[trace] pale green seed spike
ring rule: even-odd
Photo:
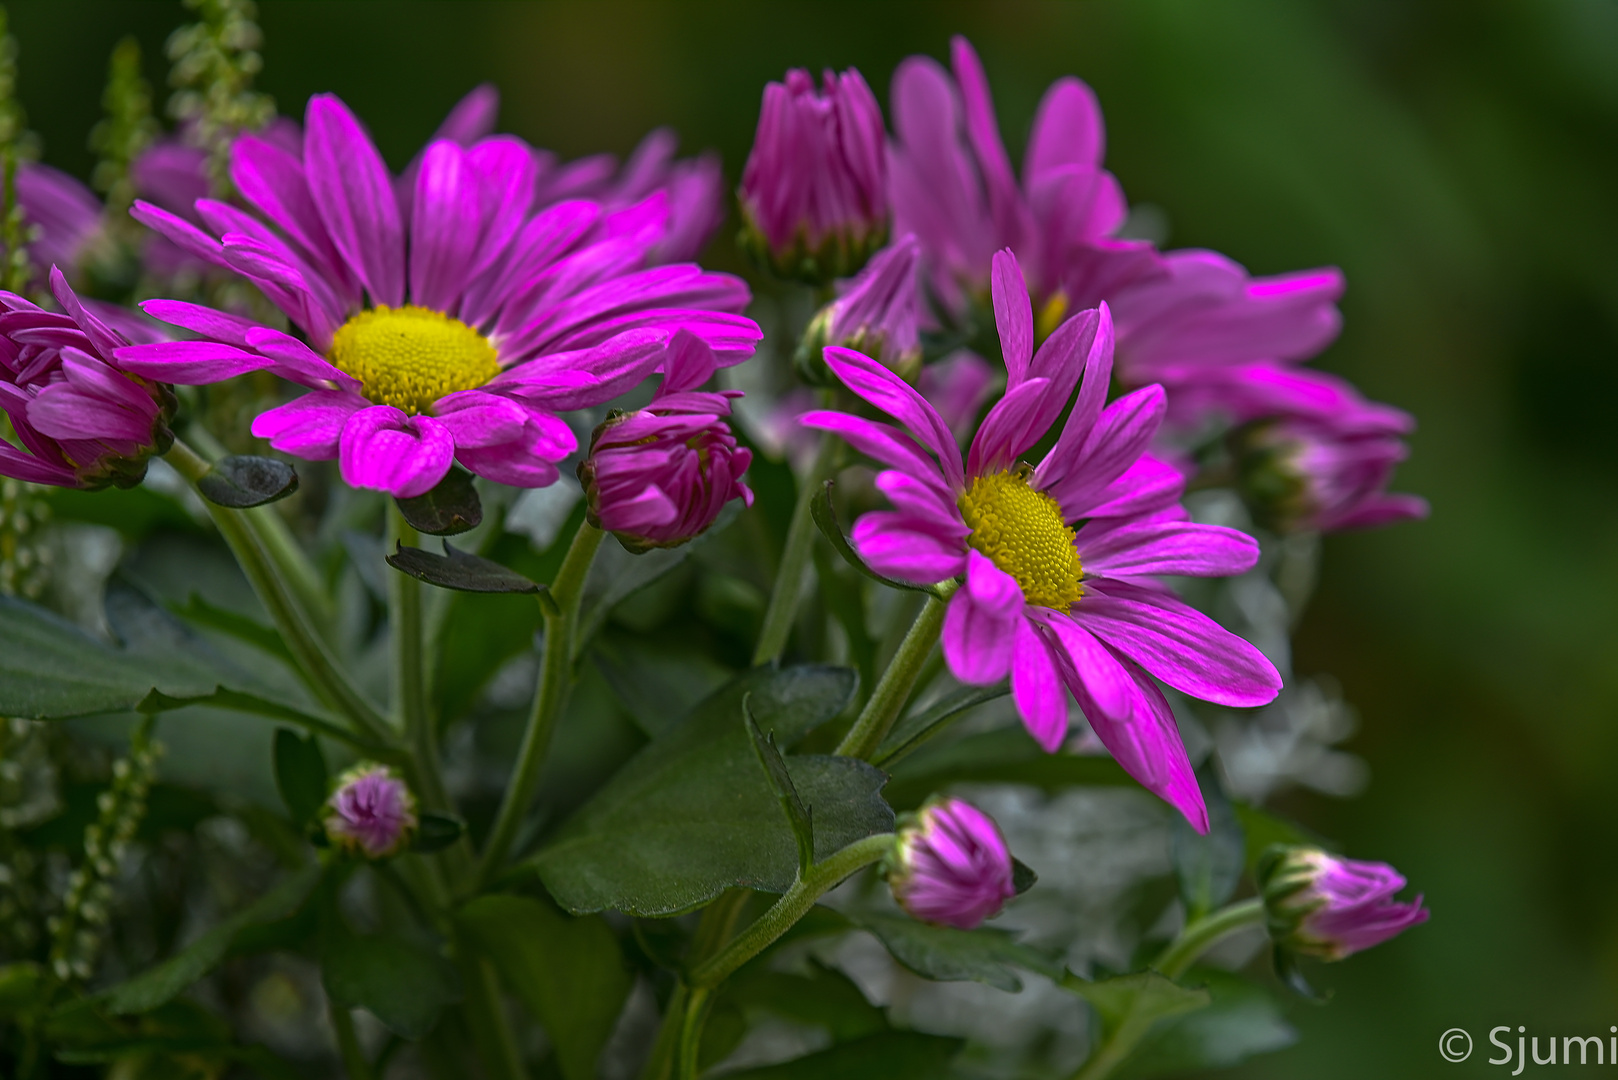
[[[131,174],[133,163],[160,133],[160,127],[152,113],[151,87],[142,74],[141,51],[137,40],[131,36],[123,39],[115,47],[109,59],[108,80],[102,99],[105,116],[90,133],[89,146],[98,155],[92,178],[92,185],[106,196],[106,214],[109,222],[124,222],[136,195]]]
[[[168,39],[167,53],[172,65],[169,78],[173,91],[168,104],[169,115],[187,129],[189,139],[209,153],[208,168],[212,190],[222,198],[232,193],[228,174],[230,145],[240,132],[260,130],[276,115],[273,99],[252,89],[253,79],[263,66],[258,50],[262,37],[256,22],[256,5],[249,0],[184,0],[187,8],[199,14],[199,21],[178,28]]]

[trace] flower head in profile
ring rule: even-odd
[[[875,255],[858,275],[838,285],[839,296],[816,314],[805,333],[795,360],[801,372],[816,371],[824,346],[833,345],[856,350],[878,360],[912,382],[918,377],[923,359],[919,331],[920,299],[917,276],[920,248],[914,236],[907,234]]]
[[[100,317],[75,294],[60,271],[53,267],[48,280],[62,312],[50,312],[10,292],[0,292],[0,404],[9,417],[21,448],[0,440],[0,475],[36,483],[80,488],[133,487],[144,478],[149,458],[167,452],[175,437],[169,427],[177,400],[167,386],[126,370],[115,357],[132,339]]]
[[[419,823],[415,797],[406,784],[386,766],[373,763],[360,763],[340,775],[327,801],[323,821],[326,836],[333,845],[346,853],[372,859],[386,858],[403,850],[413,839]]]
[[[858,554],[878,573],[920,585],[965,578],[950,598],[943,629],[943,655],[958,680],[982,686],[1010,676],[1013,699],[1030,733],[1049,751],[1059,748],[1067,733],[1070,694],[1104,745],[1130,774],[1205,830],[1207,813],[1170,709],[1152,676],[1193,697],[1231,706],[1257,706],[1274,699],[1282,683],[1273,665],[1254,647],[1186,604],[1156,580],[1161,575],[1219,576],[1243,572],[1255,564],[1259,550],[1251,538],[1235,530],[1188,522],[1176,503],[1183,484],[1174,469],[1144,454],[1163,418],[1164,393],[1153,385],[1105,404],[1112,366],[1112,325],[1106,305],[1066,321],[1035,351],[1032,307],[1016,258],[1004,251],[995,257],[993,297],[1007,373],[1007,391],[978,428],[965,462],[944,419],[915,390],[881,365],[851,350],[827,349],[827,364],[854,393],[900,422],[904,430],[839,412],[809,412],[801,422],[836,434],[886,467],[875,482],[896,509],[866,514],[856,522],[851,536]],[[1077,386],[1077,397],[1055,445],[1037,466],[1020,460],[1060,418]]]
[[[234,315],[173,300],[147,301],[145,312],[195,334],[196,340],[135,346],[118,352],[127,370],[175,383],[204,384],[263,369],[309,391],[256,417],[252,431],[279,450],[311,460],[337,459],[346,483],[409,498],[432,489],[455,462],[485,478],[519,487],[548,486],[577,441],[557,413],[607,402],[659,369],[673,334],[684,328],[708,344],[723,367],[749,356],[760,330],[739,313],[749,296],[740,280],[685,264],[646,268],[653,248],[665,237],[668,198],[661,192],[617,211],[587,200],[570,200],[531,212],[537,166],[531,148],[516,138],[436,139],[398,185],[356,118],[332,95],[317,95],[308,102],[301,157],[257,136],[240,137],[233,146],[231,178],[252,212],[205,198],[194,205],[207,231],[148,203],[136,202],[134,215],[197,257],[233,270],[255,284],[303,333],[303,339]]]
[[[1256,871],[1272,940],[1290,952],[1335,961],[1381,943],[1430,918],[1420,896],[1408,903],[1393,899],[1406,886],[1406,879],[1388,864],[1339,858],[1313,847],[1276,847],[1266,852]]]
[[[884,242],[889,231],[882,111],[858,71],[824,72],[818,91],[811,73],[794,68],[781,83],[770,82],[765,89],[755,141],[744,170],[738,195],[744,220],[742,245],[779,275],[820,283],[855,273]]]
[[[891,889],[898,904],[916,920],[964,929],[972,929],[996,914],[1016,894],[1012,858],[999,828],[989,816],[962,800],[944,797],[927,803],[900,830],[895,849],[884,869]]]
[[[705,392],[697,389],[712,376],[717,366],[712,350],[693,335],[682,330],[673,340],[661,387],[645,409],[612,415],[595,432],[588,457],[578,466],[592,524],[615,534],[632,552],[683,544],[709,528],[730,499],[741,498],[750,507],[753,494],[741,479],[751,461],[751,451],[738,447],[726,420],[740,391]]]

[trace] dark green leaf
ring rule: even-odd
[[[132,710],[155,687],[174,695],[211,693],[219,681],[220,672],[190,651],[166,650],[159,654],[118,648],[93,637],[35,604],[0,596],[0,716],[41,720]]]
[[[312,820],[319,811],[327,796],[328,776],[327,766],[316,735],[301,736],[289,729],[282,728],[276,730],[274,744],[274,765],[277,788],[295,825],[302,825]]]
[[[481,502],[470,472],[453,466],[443,479],[431,490],[421,495],[408,498],[396,498],[395,503],[406,522],[421,533],[440,536],[457,535],[480,525],[483,517]]]
[[[420,814],[418,832],[410,850],[420,854],[427,854],[443,850],[457,841],[465,831],[465,824],[460,818],[447,814],[426,811]]]
[[[456,549],[447,540],[443,542],[444,554],[438,555],[416,548],[398,545],[395,554],[385,557],[388,564],[399,571],[424,582],[441,588],[478,593],[542,593],[543,586],[497,563]]]
[[[646,746],[570,819],[532,862],[559,903],[576,913],[615,908],[639,915],[670,915],[701,905],[731,885],[780,892],[791,886],[797,867],[797,843],[763,774],[742,721],[741,699],[748,694],[759,729],[773,733],[779,746],[790,746],[843,709],[853,693],[856,677],[849,669],[810,666],[779,670],[755,669],[727,685]],[[815,821],[815,856],[820,859],[856,840],[892,828],[893,816],[878,793],[885,776],[864,762],[839,757],[787,756],[791,780]]]
[[[1038,877],[1036,872],[1018,859],[1013,858],[1013,885],[1017,895],[1021,895],[1029,890],[1037,883]]]
[[[111,488],[95,491],[66,488],[51,490],[49,500],[53,516],[59,520],[82,522],[107,526],[118,530],[127,540],[138,541],[155,531],[204,533],[204,527],[178,500],[147,485],[127,489]]]
[[[1035,949],[1018,943],[1012,933],[985,926],[971,931],[922,923],[902,916],[857,916],[856,923],[873,933],[899,962],[921,976],[938,981],[978,981],[1012,993],[1020,990],[1023,984],[1014,969],[1021,968],[1044,974],[1054,979],[1062,976],[1062,968],[1055,959]]]
[[[1136,783],[1109,757],[1065,753],[1047,754],[1019,725],[977,734],[908,758],[896,766],[886,793],[891,804],[900,810],[913,809],[938,790],[950,784],[966,782],[1027,784],[1051,792],[1079,786],[1131,786]]]
[[[788,1062],[727,1073],[726,1080],[912,1080],[937,1080],[948,1075],[948,1067],[964,1045],[962,1040],[910,1031],[889,1031],[848,1042]]]
[[[1212,969],[1195,969],[1186,981],[1205,984],[1212,999],[1210,1007],[1161,1021],[1149,1034],[1141,1046],[1118,1072],[1120,1080],[1230,1067],[1252,1056],[1281,1049],[1297,1041],[1297,1032],[1286,1022],[1276,1001],[1266,990],[1236,975]]]
[[[339,1006],[366,1009],[391,1031],[408,1039],[421,1039],[432,1031],[443,1009],[460,1001],[462,990],[458,971],[448,960],[418,943],[394,936],[353,936],[342,934],[329,941],[322,957],[322,981],[328,995]]]
[[[568,917],[543,901],[522,896],[490,895],[473,900],[456,915],[456,927],[472,947],[492,962],[509,988],[545,1027],[566,1080],[594,1080],[599,1054],[611,1034],[633,984],[613,932],[599,916]]]
[[[825,1029],[834,1042],[845,1042],[890,1029],[884,1011],[869,1002],[857,985],[841,971],[826,967],[810,959],[806,975],[771,970],[766,967],[746,967],[725,984],[724,995],[747,1011],[761,1010],[788,1020]]]
[[[203,497],[218,505],[233,509],[246,509],[270,503],[286,497],[297,491],[299,482],[297,474],[290,465],[280,460],[250,455],[235,455],[221,459],[196,484],[196,488]]]
[[[216,630],[248,643],[291,664],[295,661],[278,631],[242,614],[213,605],[196,593],[191,593],[185,605],[173,605],[170,610],[194,625]]]
[[[930,586],[920,586],[883,576],[870,569],[852,548],[837,519],[830,497],[834,481],[826,480],[821,491],[814,495],[811,502],[811,512],[814,522],[839,555],[851,566],[863,574],[880,583],[894,589],[932,594],[934,589]]]
[[[1183,987],[1153,970],[1092,981],[1082,979],[1070,973],[1063,979],[1063,985],[1084,997],[1095,1009],[1109,1034],[1126,1019],[1152,1021],[1205,1008],[1212,999],[1208,991]]]
[[[977,706],[1009,694],[1009,682],[1003,681],[990,686],[960,686],[925,709],[901,719],[890,732],[873,758],[873,763],[890,769],[930,739],[963,713]]]
[[[317,866],[309,865],[291,874],[253,904],[216,925],[175,955],[97,996],[112,1014],[132,1014],[148,1012],[170,1001],[218,964],[244,929],[281,920],[291,915],[303,902],[319,879],[320,871]]]
[[[776,746],[773,733],[765,735],[758,728],[750,707],[751,695],[743,697],[742,708],[747,730],[757,757],[797,842],[800,876],[812,866],[814,861],[814,837],[811,813],[801,800],[785,762]]]
[[[131,1055],[174,1054],[220,1059],[232,1052],[230,1024],[197,1002],[186,1000],[171,1001],[140,1016],[126,1019],[105,1015],[95,998],[82,998],[68,1001],[49,1016],[44,1026],[45,1039],[54,1046],[56,1059],[71,1064],[105,1064]]]
[[[647,641],[635,636],[607,631],[596,636],[589,653],[615,696],[643,732],[652,737],[660,733],[705,698],[734,677],[734,672],[722,666],[705,651],[689,641]]]
[[[1171,833],[1171,856],[1189,919],[1198,918],[1225,903],[1235,891],[1245,864],[1243,830],[1226,795],[1217,768],[1211,759],[1196,774],[1209,817],[1209,833],[1200,836],[1181,815],[1175,815]]]

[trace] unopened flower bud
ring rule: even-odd
[[[920,921],[970,929],[998,913],[1015,892],[1013,862],[1003,837],[992,819],[963,800],[946,798],[929,802],[900,829],[897,845],[884,870],[895,898],[906,912]]]
[[[1240,488],[1258,523],[1279,532],[1324,531],[1372,527],[1426,515],[1427,503],[1418,497],[1387,492],[1392,473],[1408,452],[1399,432],[1369,419],[1362,423],[1351,413],[1328,419],[1289,417],[1259,421],[1240,428],[1231,438]]]
[[[1392,898],[1406,886],[1406,879],[1387,864],[1337,858],[1317,848],[1275,846],[1265,853],[1257,868],[1256,875],[1272,939],[1289,952],[1335,961],[1390,939],[1406,929],[1426,921],[1430,914],[1419,895],[1413,902],[1398,902]]]
[[[784,83],[770,83],[765,89],[758,128],[738,193],[743,217],[742,246],[761,264],[780,276],[820,284],[855,273],[885,241],[888,225],[884,130],[881,109],[863,78],[853,68],[839,75],[826,70],[818,93],[812,76],[803,69],[789,70]]]
[[[717,364],[711,348],[683,329],[671,342],[663,383],[646,409],[612,414],[594,433],[588,457],[579,466],[578,475],[585,492],[590,524],[614,533],[630,552],[682,545],[709,528],[727,503],[738,496],[750,507],[753,493],[741,480],[751,461],[751,451],[739,447],[726,421],[738,391],[705,392],[697,389],[712,376]]]
[[[907,234],[877,254],[857,276],[839,284],[839,296],[812,319],[794,357],[799,370],[811,384],[828,385],[834,381],[824,363],[821,351],[827,346],[848,347],[871,357],[914,384],[920,372],[922,355],[918,326],[919,300],[917,269],[921,250],[913,234]]]
[[[0,291],[0,404],[11,419],[21,449],[0,441],[0,475],[35,483],[77,488],[134,487],[144,478],[149,458],[166,452],[174,440],[169,425],[178,403],[169,387],[122,370],[112,351],[132,342],[92,311],[73,292],[58,269],[52,268],[50,284],[63,313],[49,312],[14,294]]]
[[[366,762],[352,767],[339,776],[326,805],[323,823],[326,835],[331,844],[348,854],[373,859],[385,858],[403,850],[413,839],[418,826],[416,800],[406,784],[388,766]]]

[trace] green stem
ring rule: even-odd
[[[891,833],[881,833],[859,840],[811,867],[780,899],[717,955],[701,963],[690,972],[687,981],[694,988],[712,988],[774,942],[803,917],[820,897],[858,870],[882,859],[891,851],[897,837]]]
[[[506,1012],[497,977],[490,963],[463,950],[458,950],[465,997],[461,1006],[487,1080],[527,1080],[527,1072]]]
[[[839,755],[868,759],[875,753],[901,711],[941,632],[949,595],[954,591],[954,583],[947,583],[938,594],[929,596],[855,723],[836,750]]]
[[[358,731],[373,741],[393,746],[395,737],[390,725],[351,683],[291,591],[275,563],[267,555],[256,521],[251,515],[223,508],[205,500],[207,509],[296,661],[297,671],[317,697],[348,719]],[[211,469],[210,463],[178,439],[164,458],[193,485]]]
[[[1170,979],[1177,980],[1213,945],[1233,933],[1264,922],[1265,912],[1262,900],[1253,899],[1232,904],[1188,924],[1151,967]],[[1131,1013],[1127,1015],[1073,1076],[1072,1080],[1102,1080],[1130,1055],[1153,1025],[1155,1019]]]
[[[822,434],[814,462],[800,489],[753,659],[754,667],[779,659],[787,644],[802,595],[804,580],[812,552],[815,528],[811,511],[813,498],[834,474],[840,446],[835,436],[828,432]]]
[[[484,850],[473,888],[483,889],[503,867],[537,787],[557,721],[565,705],[572,681],[572,656],[584,584],[605,532],[582,521],[548,593],[553,606],[546,606],[542,666],[517,763]]]
[[[350,1009],[329,1002],[329,1018],[335,1033],[341,1058],[349,1080],[371,1080],[372,1072],[358,1041]]]
[[[689,992],[684,982],[675,986],[666,1006],[657,1038],[640,1075],[640,1080],[671,1080],[680,1045]]]
[[[698,1080],[700,1073],[700,1053],[702,1034],[711,1004],[711,989],[704,987],[692,988],[689,993],[681,1030],[681,1040],[677,1080]]]
[[[415,757],[422,784],[422,793],[429,806],[438,809],[450,809],[439,767],[436,735],[427,698],[426,661],[423,645],[423,623],[421,581],[404,573],[388,574],[388,592],[392,657],[392,705],[396,718]],[[417,531],[405,520],[396,505],[390,505],[388,517],[387,550],[392,551],[396,543],[414,547],[420,542]]]

